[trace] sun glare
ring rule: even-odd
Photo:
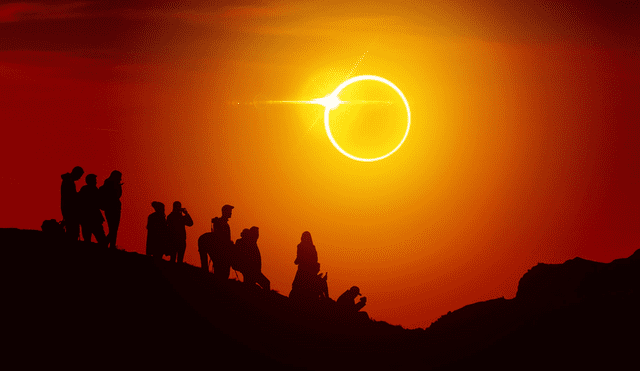
[[[350,78],[341,84],[330,94],[324,97],[311,100],[285,100],[255,101],[252,103],[256,108],[260,104],[315,104],[325,106],[324,116],[324,120],[326,132],[333,146],[340,152],[351,159],[364,162],[374,162],[388,157],[397,151],[402,145],[408,136],[411,120],[411,113],[407,99],[399,88],[388,80],[378,76],[372,75],[362,75]],[[331,132],[329,123],[330,119],[329,115],[331,111],[343,104],[380,104],[389,105],[393,102],[381,100],[356,100],[342,101],[338,96],[343,89],[350,85],[360,81],[375,81],[383,83],[392,88],[401,98],[406,108],[407,114],[407,121],[405,133],[401,141],[394,149],[382,156],[373,158],[363,158],[352,155],[343,149],[336,141]],[[233,105],[238,102],[229,102]]]
[[[322,98],[318,98],[312,101],[313,102],[322,105],[327,109],[330,110],[334,109],[340,105],[341,103],[345,103],[338,98],[337,95],[332,94]]]

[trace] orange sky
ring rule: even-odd
[[[296,246],[303,231],[311,231],[323,272],[329,272],[329,292],[333,299],[355,284],[369,300],[366,309],[372,318],[407,327],[426,327],[439,316],[473,302],[515,294],[519,277],[538,262],[559,263],[577,256],[604,262],[631,255],[640,240],[640,150],[639,5],[548,1],[494,1],[482,5],[367,3],[262,2],[250,3],[142,2],[133,7],[125,3],[40,1],[0,5],[0,122],[5,133],[1,147],[4,211],[0,217],[0,226],[38,229],[43,219],[60,218],[60,175],[79,165],[102,181],[114,168],[123,172],[123,210],[118,245],[143,254],[151,201],[181,201],[196,222],[188,231],[186,262],[199,265],[196,242],[225,203],[236,206],[230,224],[234,240],[243,228],[259,226],[263,268],[274,289],[287,295],[294,277]],[[411,106],[412,126],[406,142],[392,157],[373,163],[356,162],[336,151],[325,133],[321,105],[259,104],[275,100],[310,100],[327,95],[349,77],[367,74],[382,76],[401,88]],[[396,99],[392,105],[364,107],[336,120],[336,129],[350,134],[339,139],[352,150],[375,154],[393,146],[405,122],[398,98],[371,82],[352,87],[354,97]]]

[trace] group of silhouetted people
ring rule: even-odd
[[[211,218],[211,231],[203,234],[198,238],[198,250],[202,269],[208,272],[213,268],[213,275],[216,280],[223,282],[228,279],[232,269],[243,274],[243,282],[252,287],[258,287],[270,291],[270,281],[262,272],[262,259],[257,243],[259,236],[259,228],[255,226],[243,229],[240,238],[233,242],[229,222],[234,206],[224,205],[221,210],[222,216]],[[164,203],[155,201],[151,204],[155,212],[148,216],[147,231],[147,255],[158,257],[169,255],[170,261],[183,262],[186,245],[186,235],[185,226],[193,226],[193,221],[179,201],[174,202],[172,213],[165,217]],[[327,282],[327,274],[320,273],[320,266],[317,252],[310,233],[305,230],[297,247],[297,254],[294,262],[298,267],[289,297],[297,302],[309,304],[330,301]],[[337,305],[344,313],[357,313],[368,318],[366,312],[359,312],[366,304],[366,297],[361,298],[359,302],[355,303],[356,297],[361,295],[358,287],[353,286],[338,298]]]
[[[70,173],[62,174],[61,195],[61,210],[63,218],[62,223],[65,229],[65,237],[68,242],[77,242],[81,231],[83,240],[87,242],[91,242],[91,236],[94,236],[99,245],[114,248],[116,247],[117,234],[121,217],[122,175],[120,171],[114,170],[98,189],[97,175],[91,173],[85,176],[85,185],[81,187],[80,191],[77,191],[75,182],[81,178],[85,171],[80,166],[76,166]],[[106,216],[109,235],[105,235],[103,224]]]
[[[77,165],[70,173],[62,174],[61,195],[61,207],[65,239],[70,242],[77,242],[81,229],[84,242],[90,242],[93,235],[100,245],[115,248],[118,229],[121,215],[122,173],[115,169],[99,188],[96,174],[85,175],[85,185],[77,192],[75,182],[83,176],[84,170]],[[270,291],[270,281],[262,272],[262,259],[257,243],[259,236],[259,227],[243,228],[240,238],[233,242],[229,222],[234,206],[224,205],[222,209],[222,216],[211,218],[211,231],[200,236],[198,240],[198,249],[202,269],[209,273],[211,264],[214,277],[221,282],[228,280],[232,268],[243,275],[243,282],[252,287],[258,287]],[[179,201],[174,201],[171,213],[165,215],[165,205],[161,202],[155,201],[150,204],[155,211],[148,216],[147,227],[146,254],[158,258],[168,255],[170,262],[183,263],[186,250],[186,228],[194,225],[193,219]],[[305,230],[297,247],[297,254],[294,262],[298,267],[289,297],[297,302],[311,304],[323,302],[333,302],[329,297],[327,281],[327,274],[320,273],[320,265],[316,248],[309,232]],[[355,298],[361,295],[358,287],[354,286],[342,294],[336,302],[338,308],[346,313],[357,313],[367,318],[368,314],[359,311],[366,305],[366,298],[362,297],[357,304]],[[106,216],[109,235],[105,235],[103,224]],[[49,228],[49,220],[43,223],[43,231],[45,224]]]
[[[146,254],[160,258],[164,255],[169,255],[170,261],[177,262],[183,262],[186,249],[186,227],[193,227],[193,220],[185,208],[183,208],[180,201],[173,202],[173,210],[169,215],[165,215],[165,205],[161,202],[155,201],[151,204],[155,212],[149,215],[147,225],[147,231]]]
[[[252,287],[258,286],[266,290],[270,290],[270,282],[261,271],[262,263],[260,252],[257,243],[259,236],[259,228],[255,226],[242,230],[240,238],[233,242],[228,221],[232,216],[233,205],[224,205],[221,210],[223,215],[211,219],[211,231],[200,236],[198,240],[198,248],[202,269],[208,272],[210,263],[213,268],[214,277],[220,281],[227,280],[232,268],[243,275],[245,283]]]

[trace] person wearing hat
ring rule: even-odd
[[[232,214],[233,206],[227,204],[222,207],[222,217],[214,217],[211,221],[213,225],[214,239],[214,249],[216,252],[212,258],[214,271],[213,273],[216,278],[220,280],[227,280],[230,274],[231,268],[231,263],[233,252],[234,244],[231,238],[230,225],[229,227],[228,221]]]
[[[360,290],[357,286],[353,286],[346,291],[338,298],[336,302],[344,311],[349,312],[358,312],[366,305],[367,297],[362,297],[358,303],[355,303],[355,299],[357,296],[361,296]]]

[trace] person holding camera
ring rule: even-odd
[[[360,290],[357,286],[353,286],[343,293],[336,301],[339,307],[344,311],[348,313],[354,313],[358,312],[366,305],[367,299],[366,297],[361,297],[358,303],[354,302],[357,296],[361,296]]]
[[[175,201],[173,204],[173,211],[167,216],[168,238],[168,245],[170,261],[178,262],[182,263],[186,249],[186,226],[190,227],[194,224],[191,217],[185,208],[184,209],[179,201]]]

